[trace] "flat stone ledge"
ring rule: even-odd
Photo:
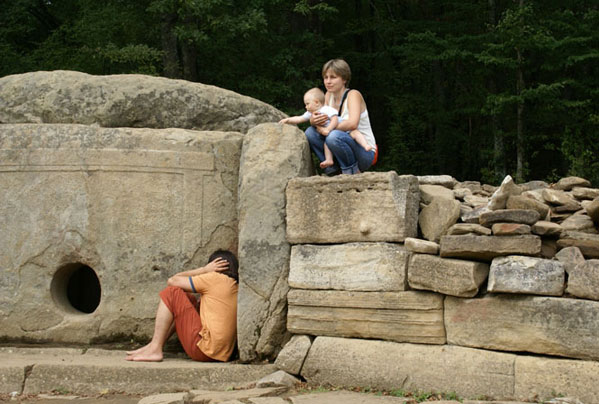
[[[540,255],[542,243],[540,237],[533,235],[511,236],[485,236],[463,235],[456,235],[452,236],[442,236],[440,243],[440,257],[472,259],[486,261],[490,261],[497,256],[520,255],[536,256]]]

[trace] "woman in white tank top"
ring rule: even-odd
[[[325,97],[325,103],[340,111],[340,121],[335,130],[324,136],[319,131],[320,127],[327,120],[325,115],[314,114],[310,120],[312,126],[307,129],[306,133],[310,146],[321,162],[324,161],[324,143],[328,146],[335,158],[335,164],[324,169],[325,173],[330,174],[337,172],[340,167],[342,174],[355,174],[366,170],[376,162],[378,152],[374,135],[370,123],[365,101],[358,90],[349,90],[347,86],[351,77],[351,71],[348,64],[344,60],[338,59],[333,59],[324,64],[322,72],[324,84],[327,90]],[[359,131],[371,150],[367,150],[362,146],[349,134],[353,131]]]

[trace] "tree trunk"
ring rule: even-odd
[[[505,149],[503,136],[502,132],[499,131],[497,115],[491,114],[489,123],[494,142],[494,154],[493,167],[496,180],[500,181],[505,177],[507,173],[505,161]],[[494,27],[497,23],[496,18],[496,5],[495,0],[488,0],[488,19],[490,27]],[[497,87],[495,78],[492,74],[488,83],[490,92],[494,95],[497,91]]]
[[[517,153],[517,157],[516,178],[518,182],[523,182],[524,178],[524,135],[523,131],[524,109],[524,100],[519,100],[517,107],[517,136],[516,141]],[[525,85],[523,76],[522,65],[521,66],[522,58],[519,49],[516,49],[518,61],[517,80],[517,94],[521,95]]]
[[[164,76],[170,78],[181,78],[181,72],[179,58],[178,43],[174,28],[177,21],[177,17],[176,13],[166,13],[168,14],[163,14],[161,24],[161,38],[163,54],[163,60]]]

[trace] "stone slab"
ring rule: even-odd
[[[599,259],[592,259],[580,263],[572,267],[568,274],[568,285],[566,289],[566,292],[574,296],[595,300],[599,300]]]
[[[562,233],[559,240],[557,241],[558,247],[562,248],[567,247],[578,247],[584,256],[591,259],[595,258],[599,258],[599,235],[587,233],[570,231]]]
[[[408,282],[411,288],[425,290],[429,290],[447,295],[462,297],[474,297],[478,292],[480,286],[488,276],[489,270],[489,265],[485,263],[462,260],[442,258],[436,256],[421,254],[414,254],[410,260],[408,268]]]
[[[294,335],[287,343],[279,353],[274,363],[277,368],[293,375],[299,375],[306,356],[311,346],[312,341],[310,337],[306,335]]]
[[[179,80],[137,74],[95,76],[79,72],[63,71],[43,71],[7,76],[0,79],[0,123],[60,123],[95,124],[105,127],[183,128],[213,131],[217,130],[246,132],[251,128],[263,122],[276,122],[285,117],[284,113],[261,101],[213,86]]]
[[[451,188],[446,187],[441,185],[429,184],[423,184],[421,182],[419,187],[421,200],[424,204],[430,204],[434,198],[440,198],[450,200],[454,200],[454,194]]]
[[[288,280],[290,287],[302,289],[324,289],[366,291],[401,291],[406,289],[406,279],[407,265],[410,254],[402,245],[387,243],[347,243],[338,245],[296,245],[292,247],[291,252],[289,276]]]
[[[419,253],[437,255],[439,251],[439,244],[434,242],[429,241],[415,238],[406,238],[404,245],[407,250],[415,253]]]
[[[414,342],[432,344],[445,344],[445,334],[443,322],[443,296],[431,293],[411,291],[401,292],[360,292],[297,290],[291,289],[288,295],[289,309],[288,307],[287,328],[293,333],[302,334],[381,339],[402,342]]]
[[[514,390],[515,396],[522,399],[533,397],[545,398],[558,396],[565,397],[575,397],[583,403],[599,403],[599,390],[597,386],[597,375],[599,375],[599,362],[548,358],[527,356],[517,356],[515,363],[516,376]],[[574,403],[577,401],[571,400],[563,403]]]
[[[421,184],[441,185],[452,190],[457,183],[457,180],[453,177],[448,175],[429,175],[425,176],[417,176],[420,185]]]
[[[549,206],[533,198],[525,196],[519,195],[514,195],[509,197],[507,201],[506,208],[509,209],[515,209],[536,210],[539,214],[541,219],[546,218],[549,212]]]
[[[2,124],[0,128],[0,219],[3,230],[0,234],[0,338],[79,343],[122,337],[150,338],[152,331],[158,293],[174,273],[204,265],[210,253],[218,249],[237,250],[237,187],[242,134],[230,132],[203,132],[179,129],[109,128],[81,125]],[[89,267],[99,279],[96,306],[83,311],[67,296],[67,283],[76,268]],[[86,289],[85,296],[92,296],[93,290]]]
[[[480,215],[479,221],[481,225],[489,227],[495,223],[518,223],[532,225],[539,220],[540,216],[536,210],[526,209],[500,209],[487,212],[485,212]]]
[[[330,392],[324,392],[317,394],[292,396],[290,399],[292,404],[326,404],[333,403],[356,404],[404,404],[410,400],[402,397],[378,396],[372,394],[344,391],[332,391]]]
[[[548,355],[595,360],[599,359],[599,302],[577,299],[511,295],[488,295],[483,298],[461,299],[448,296],[445,300],[445,322],[448,343],[456,345],[515,352],[525,351]]]
[[[356,175],[341,175],[334,177],[322,177],[299,178],[289,181],[286,192],[287,210],[287,238],[291,244],[310,243],[336,243],[372,241],[403,242],[406,237],[417,237],[418,206],[420,197],[417,178],[411,175],[401,176],[392,171],[383,173],[369,172]]]
[[[366,387],[390,390],[401,389],[408,391],[431,391],[454,392],[463,397],[475,397],[483,395],[500,399],[512,398],[514,394],[514,363],[516,355],[448,345],[441,346],[341,338],[319,337],[314,341],[301,373],[309,383],[351,387]]]
[[[525,255],[536,256],[541,253],[541,238],[535,235],[511,236],[486,236],[464,235],[441,236],[440,245],[440,257],[471,259],[489,261],[498,256],[517,255]]]
[[[563,295],[565,284],[565,267],[560,261],[523,256],[508,256],[506,257],[496,257],[491,263],[487,288],[487,292],[495,292],[528,294],[554,296],[559,296]]]
[[[456,223],[460,216],[460,202],[454,199],[446,199],[441,197],[433,198],[431,203],[423,208],[419,215],[418,221],[419,227],[424,238],[430,241],[438,242],[441,236],[445,234],[450,227]]]

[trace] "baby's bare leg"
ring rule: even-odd
[[[320,168],[324,169],[325,168],[332,166],[334,164],[333,155],[332,153],[326,144],[324,146],[324,151],[325,159],[324,161],[320,163]]]
[[[367,151],[369,151],[373,149],[373,147],[368,144],[365,138],[360,131],[356,130],[354,130],[350,132],[350,136],[361,146]]]

